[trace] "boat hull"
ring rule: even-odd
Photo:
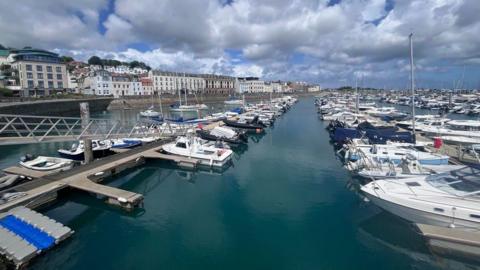
[[[436,214],[412,208],[393,203],[378,197],[367,192],[364,192],[367,198],[376,205],[384,210],[402,218],[409,221],[413,223],[426,224],[436,226],[447,227],[452,225],[452,222],[456,227],[473,228],[478,228],[478,223],[473,222],[466,220],[456,218],[454,219],[449,216]]]

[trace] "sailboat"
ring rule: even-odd
[[[184,90],[185,98],[185,104],[183,105],[182,106],[181,89],[179,86],[178,90],[179,98],[179,102],[174,104],[170,105],[170,111],[175,112],[196,112],[200,110],[208,110],[209,108],[208,106],[204,104],[200,104],[188,105],[187,94],[188,90],[185,88],[181,88]],[[185,77],[185,72],[184,74],[184,79]]]
[[[152,100],[152,104],[147,110],[140,112],[140,116],[144,117],[153,118],[161,118],[162,114],[154,110],[154,102],[153,100],[154,94],[152,90],[152,94],[151,96]],[[160,107],[161,109],[161,105],[160,103]]]

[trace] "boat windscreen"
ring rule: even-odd
[[[460,169],[451,171],[452,172],[439,174],[428,176],[426,179],[431,185],[438,188],[457,196],[464,196],[475,195],[480,196],[480,170],[470,167],[465,167]]]

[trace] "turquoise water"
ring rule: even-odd
[[[191,172],[181,170],[163,162],[149,162],[146,166],[123,174],[111,181],[110,185],[145,194],[144,208],[129,214],[84,193],[74,192],[42,212],[74,229],[76,233],[68,240],[35,261],[31,268],[38,269],[429,269],[466,267],[462,262],[442,259],[431,255],[418,235],[410,229],[407,223],[363,201],[355,191],[355,182],[336,158],[323,123],[319,121],[311,98],[304,98],[276,122],[258,142],[250,141],[246,152],[235,154],[233,166],[223,173],[204,171]],[[15,156],[26,149],[34,151],[36,146],[2,147],[2,165],[16,160]],[[42,151],[56,150],[55,145],[49,144]]]

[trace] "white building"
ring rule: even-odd
[[[240,93],[254,93],[265,92],[265,82],[256,77],[248,77],[244,78],[238,78],[239,87]]]
[[[312,86],[311,86],[307,88],[307,91],[310,92],[317,92],[321,91],[321,90],[320,86],[316,85]]]
[[[96,72],[95,72],[94,76],[93,76],[86,80],[88,81],[84,81],[84,85],[85,89],[84,94],[89,94],[94,95],[105,96],[112,95],[113,93],[113,86],[112,75],[108,72],[104,70],[100,70]]]
[[[180,90],[185,90],[189,93],[198,93],[206,88],[206,84],[205,79],[199,76],[194,74],[178,73],[174,72],[154,71],[149,71],[148,76],[151,80],[153,84],[153,88],[154,92],[176,94]]]

